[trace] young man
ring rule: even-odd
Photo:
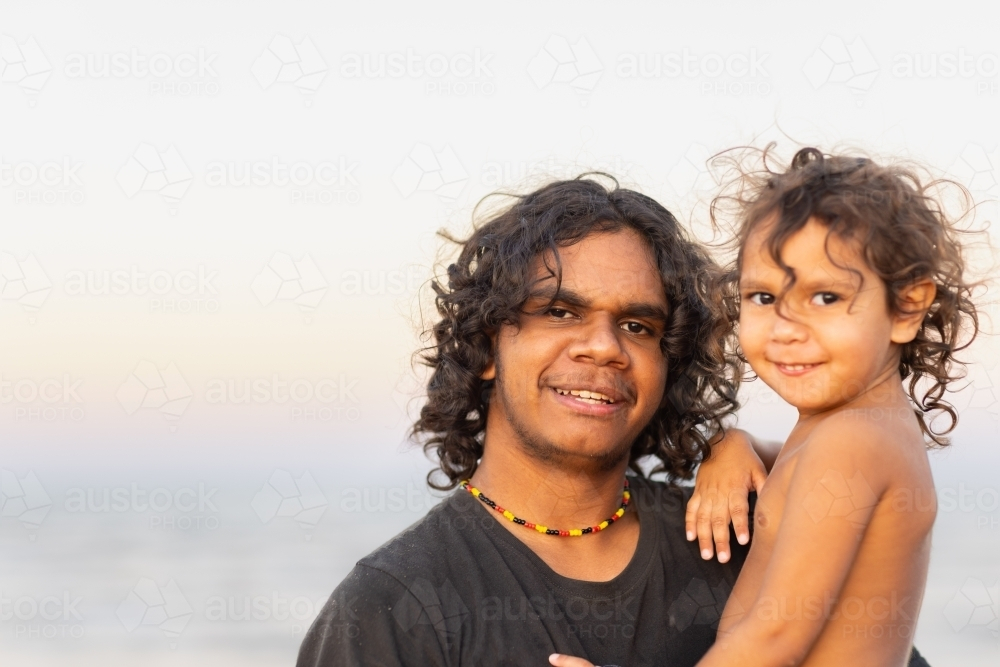
[[[746,554],[746,547],[719,539],[718,550],[731,555],[724,564],[701,558],[697,544],[685,540],[685,505],[691,491],[646,479],[636,462],[650,456],[669,479],[688,478],[735,406],[734,367],[724,355],[725,325],[711,294],[714,266],[663,207],[643,195],[585,178],[551,184],[517,200],[475,231],[448,272],[447,285],[435,285],[439,315],[425,359],[432,369],[427,402],[413,431],[437,457],[445,479],[436,488],[461,487],[416,524],[361,561],[336,590],[303,642],[298,665],[544,665],[552,652],[585,657],[598,665],[693,665],[712,646],[721,613]],[[736,432],[715,448],[712,461],[745,471],[741,500],[733,503],[737,532],[746,531],[746,489],[761,484],[760,464]]]

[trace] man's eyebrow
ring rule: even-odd
[[[622,316],[657,320],[662,324],[666,324],[669,318],[667,310],[661,306],[645,302],[632,302],[625,305],[622,311]]]
[[[592,302],[576,292],[572,290],[561,287],[557,290],[552,284],[540,287],[531,290],[529,294],[529,299],[537,299],[544,300],[548,303],[559,302],[571,306],[579,308],[588,308]]]
[[[548,285],[531,291],[528,298],[544,300],[548,303],[560,303],[569,306],[584,309],[589,308],[592,304],[591,300],[570,289],[561,288],[557,291],[554,286]],[[620,310],[620,315],[626,317],[632,317],[656,320],[664,325],[669,319],[667,309],[659,305],[646,302],[628,302]]]

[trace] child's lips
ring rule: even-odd
[[[801,376],[813,370],[822,364],[821,362],[811,363],[793,363],[771,362],[784,374],[790,376]]]

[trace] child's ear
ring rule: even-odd
[[[931,280],[924,280],[912,284],[905,288],[899,295],[900,312],[896,313],[893,319],[891,338],[892,342],[899,344],[909,343],[915,338],[936,295],[936,286]]]

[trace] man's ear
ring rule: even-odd
[[[891,341],[898,344],[909,343],[915,338],[936,295],[936,286],[931,280],[922,280],[906,287],[899,296],[900,311],[893,316],[893,323],[891,333]]]
[[[487,381],[496,379],[496,357],[497,335],[495,332],[488,335],[491,341],[490,360],[488,364],[480,374],[479,377],[483,380]]]

